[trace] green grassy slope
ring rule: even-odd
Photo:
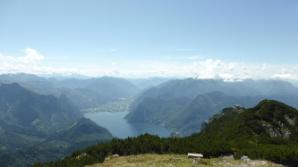
[[[230,157],[226,157],[207,159],[202,159],[198,160],[188,159],[186,155],[172,154],[166,154],[162,155],[154,154],[141,154],[143,155],[138,155],[118,157],[109,157],[101,164],[94,164],[86,167],[136,167],[140,166],[145,167],[228,167],[237,167],[241,166],[260,167],[281,167],[282,165],[275,164],[271,162],[267,161],[259,160],[244,161],[240,160],[235,160]]]

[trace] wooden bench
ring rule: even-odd
[[[203,154],[197,153],[189,153],[187,154],[188,158],[197,159],[203,158]]]

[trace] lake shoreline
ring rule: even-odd
[[[161,137],[169,137],[172,133],[173,131],[162,126],[153,124],[145,123],[134,123],[128,122],[125,118],[125,116],[130,112],[126,111],[120,111],[118,112],[92,112],[86,113],[85,112],[84,117],[90,119],[98,125],[103,127],[110,131],[110,132],[114,137],[118,138],[122,138],[133,137],[146,133],[154,135],[157,135]]]

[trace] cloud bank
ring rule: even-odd
[[[120,62],[112,62],[110,66],[99,64],[92,67],[86,65],[86,67],[72,67],[70,68],[44,65],[47,60],[45,55],[40,54],[36,49],[28,48],[23,51],[23,56],[17,57],[0,54],[0,73],[28,73],[40,75],[47,75],[52,74],[65,75],[76,74],[90,76],[101,76],[106,75],[120,77],[157,77],[155,76],[164,77],[190,77],[202,79],[222,79],[226,81],[235,81],[247,79],[273,79],[294,80],[298,80],[298,67],[291,65],[254,64],[238,62],[228,62],[217,59],[205,59],[200,56],[192,56],[184,59],[186,61],[155,61],[149,60]]]
[[[29,48],[28,48],[24,50],[24,55],[20,57],[7,56],[0,54],[0,73],[17,73],[21,72],[30,73],[34,73],[38,72],[39,67],[41,66],[37,65],[42,61],[44,60],[44,56],[38,53],[35,49]]]

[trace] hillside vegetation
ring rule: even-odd
[[[52,162],[45,164],[36,164],[36,166],[63,167],[81,167],[85,165],[92,164],[100,162],[104,162],[105,158],[113,154],[119,154],[120,156],[141,154],[148,153],[166,154],[170,153],[181,154],[186,154],[189,152],[199,152],[203,154],[205,158],[209,158],[232,154],[235,158],[239,158],[244,155],[248,155],[251,159],[264,159],[293,166],[298,163],[298,142],[297,138],[298,126],[296,122],[298,118],[298,110],[279,102],[271,100],[263,100],[256,107],[248,109],[239,107],[227,108],[220,113],[214,116],[209,122],[205,124],[201,133],[187,137],[177,138],[173,137],[169,138],[163,138],[146,134],[133,138],[128,138],[123,140],[119,139],[114,139],[110,142],[105,144],[99,144],[80,151],[78,151],[60,161]]]
[[[198,160],[188,159],[186,155],[170,154],[144,154],[140,155],[136,155],[119,157],[109,157],[101,164],[94,164],[85,167],[140,167],[138,166],[147,167],[241,167],[282,167],[282,165],[275,164],[271,162],[262,160],[250,160],[252,161],[235,160],[231,157],[225,157],[206,159],[202,159]]]
[[[183,135],[188,135],[199,132],[201,128],[201,124],[218,112],[224,108],[235,105],[239,105],[245,107],[253,107],[261,100],[266,98],[279,100],[295,107],[297,107],[298,95],[298,89],[289,82],[273,80],[247,80],[236,82],[226,82],[219,80],[179,79],[181,80],[171,80],[149,89],[140,94],[131,105],[131,111],[127,118],[130,122],[146,122],[161,125],[176,131]]]
[[[112,139],[112,135],[104,128],[100,127],[88,119],[85,119],[80,112],[70,101],[66,96],[56,97],[52,95],[41,95],[28,90],[15,83],[12,84],[0,84],[0,161],[1,167],[14,167],[29,166],[36,162],[43,162],[60,158],[78,149],[86,147],[94,144]]]

